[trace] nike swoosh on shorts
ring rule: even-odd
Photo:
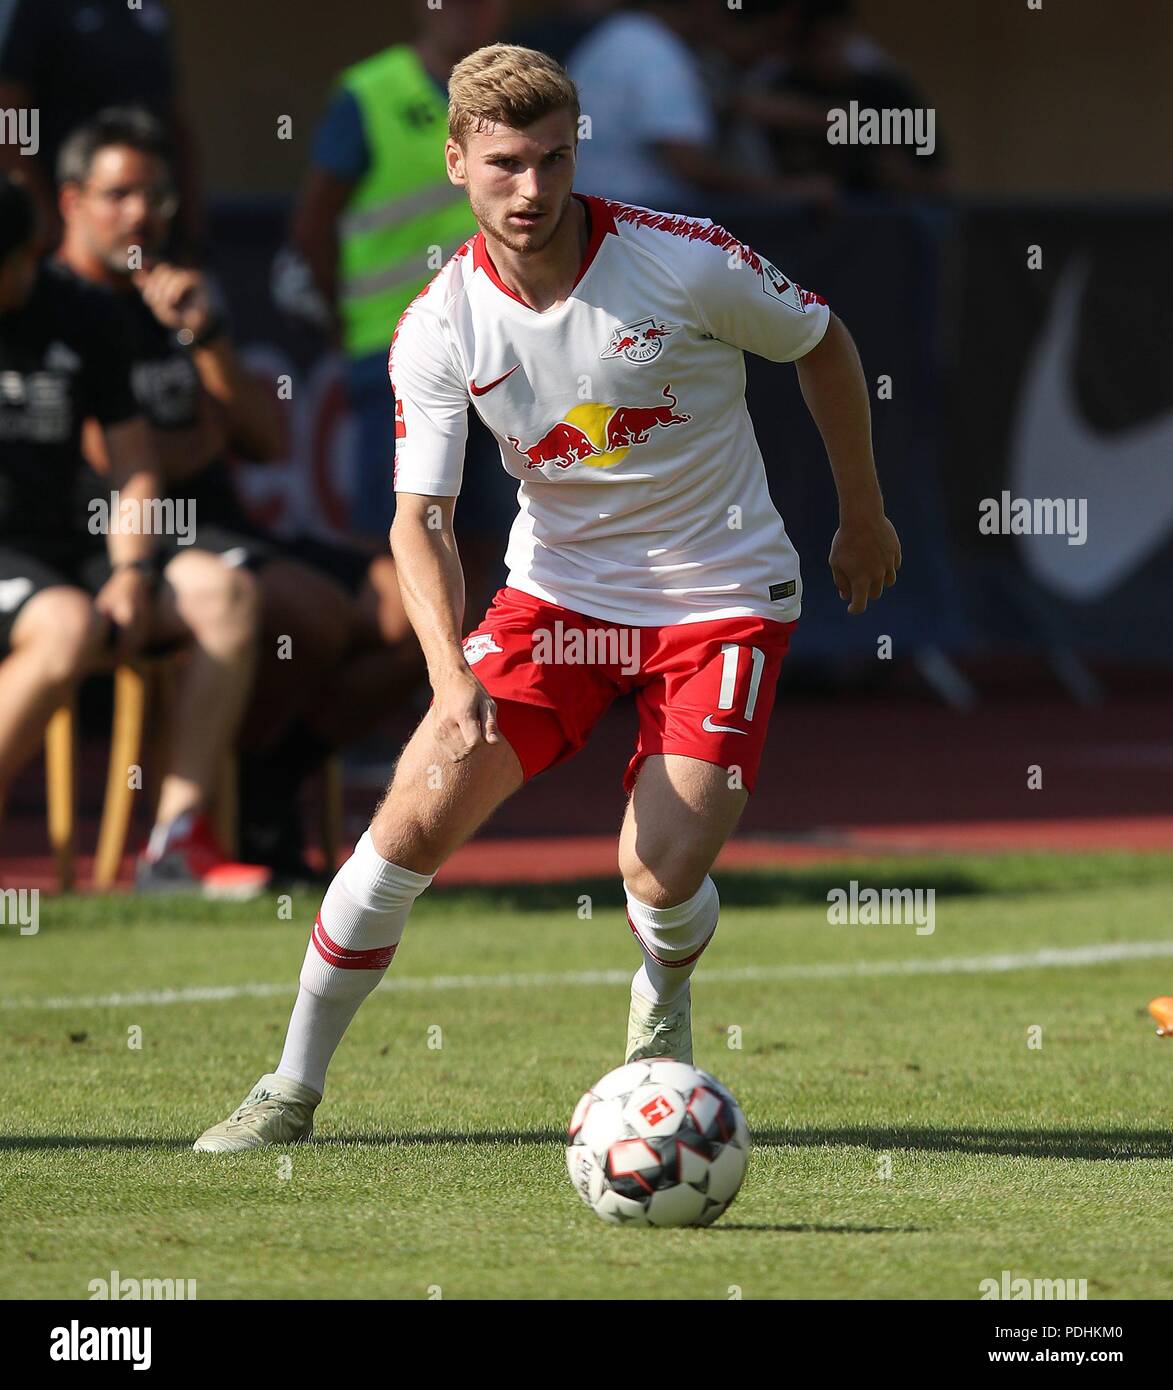
[[[710,722],[713,716],[707,714],[702,722],[702,728],[707,731],[712,732],[728,732],[740,734],[748,734],[747,730],[739,729],[728,726],[715,725]]]

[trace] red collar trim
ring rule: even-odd
[[[614,216],[603,200],[595,196],[573,193],[574,197],[584,204],[590,224],[588,243],[576,278],[571,288],[571,293],[581,281],[592,263],[606,235],[617,232]],[[489,255],[483,233],[479,230],[473,241],[473,268],[483,270],[495,286],[503,293],[533,312],[538,313],[502,281]]]

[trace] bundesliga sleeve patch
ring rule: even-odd
[[[803,293],[799,287],[789,280],[770,262],[759,255],[763,291],[767,296],[786,304],[797,312],[805,314],[806,310]]]

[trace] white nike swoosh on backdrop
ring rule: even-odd
[[[1105,436],[1086,425],[1075,394],[1075,360],[1081,299],[1089,273],[1088,257],[1077,254],[1066,265],[1056,287],[1050,311],[1024,377],[1010,441],[1010,488],[1014,497],[1087,498],[1087,533],[1084,545],[1069,545],[1065,536],[1025,535],[1015,537],[1027,569],[1052,591],[1070,600],[1097,598],[1128,577],[1165,539],[1173,522],[1173,413],[1167,413],[1154,422]]]

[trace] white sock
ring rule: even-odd
[[[368,829],[359,840],[351,857],[340,869],[327,890],[303,961],[298,998],[294,1007],[277,1073],[323,1093],[327,1067],[360,1004],[380,982],[398,946],[414,901],[432,881],[433,875],[422,875],[387,861],[376,852]]]
[[[643,952],[644,963],[631,982],[633,992],[656,1004],[667,1004],[683,993],[704,949],[716,929],[719,912],[719,899],[715,883],[707,875],[696,894],[685,903],[665,908],[654,908],[637,899],[625,886],[629,924]]]

